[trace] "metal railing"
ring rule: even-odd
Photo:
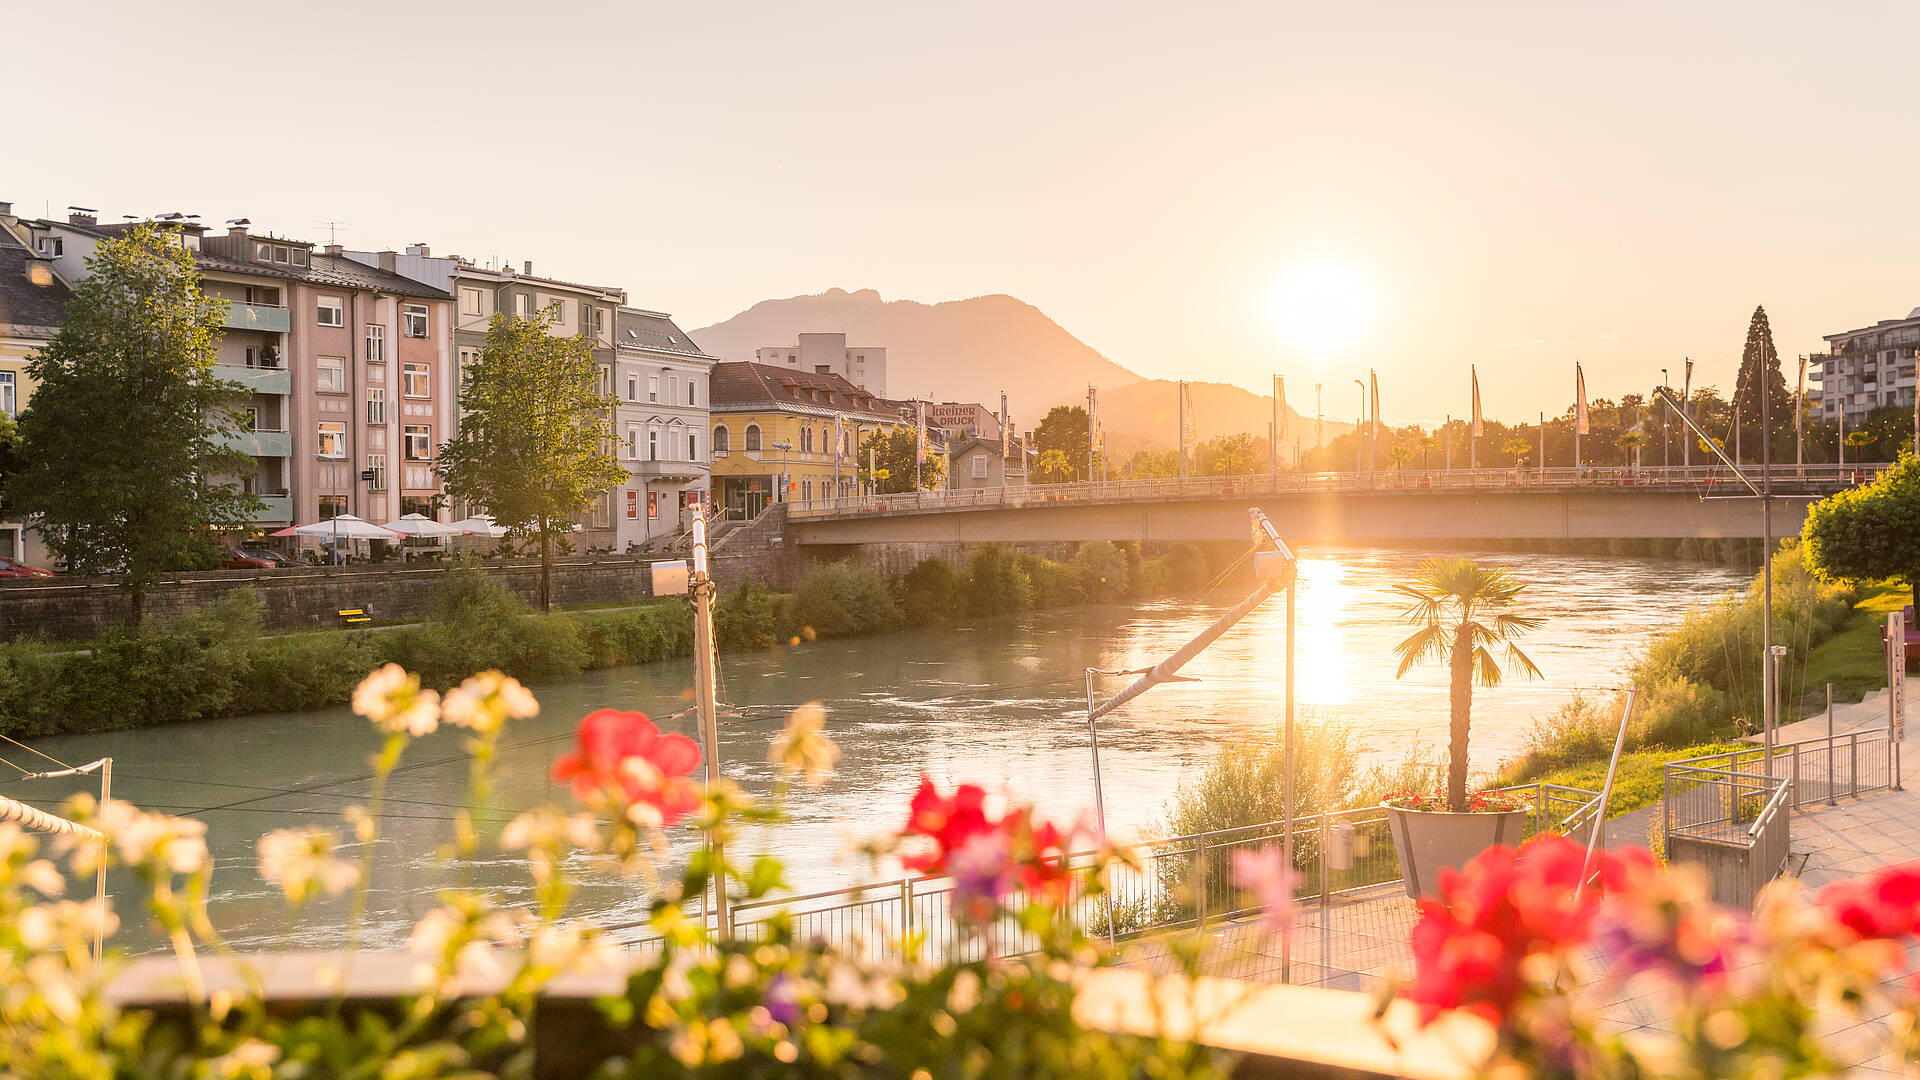
[[[1792,780],[1794,791],[1793,809],[1802,809],[1893,787],[1893,747],[1886,728],[1876,727],[1775,745],[1771,771],[1767,768],[1768,751],[1761,745],[1668,763],[1668,770],[1720,770],[1750,776],[1774,775]]]
[[[1718,465],[1699,466],[1504,468],[1260,474],[1243,476],[1171,478],[982,488],[958,488],[889,495],[864,495],[789,501],[789,512],[795,519],[956,510],[1232,496],[1420,491],[1584,490],[1639,488],[1709,494],[1745,489],[1730,470]],[[1873,479],[1884,464],[1775,465],[1770,472],[1775,495],[1823,495]],[[1744,467],[1750,478],[1758,478],[1760,465]]]
[[[1791,816],[1796,804],[1796,784],[1792,775],[1765,775],[1765,750],[1749,759],[1744,751],[1667,764],[1664,771],[1662,808],[1667,858],[1671,861],[1696,863],[1705,870],[1713,899],[1721,904],[1751,908],[1764,886],[1785,871],[1791,838]],[[1805,759],[1778,754],[1776,765],[1783,758],[1805,763]]]

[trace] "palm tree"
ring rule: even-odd
[[[1396,444],[1390,448],[1387,455],[1390,462],[1396,470],[1403,470],[1412,456],[1412,450],[1404,445]]]
[[[1502,682],[1503,670],[1492,649],[1503,646],[1507,663],[1530,678],[1540,678],[1539,669],[1513,642],[1544,623],[1541,617],[1518,614],[1510,610],[1525,585],[1504,568],[1483,566],[1467,558],[1436,558],[1423,563],[1413,583],[1395,587],[1414,602],[1403,617],[1421,627],[1393,649],[1400,660],[1397,679],[1422,660],[1445,659],[1450,669],[1450,731],[1448,789],[1449,810],[1466,812],[1467,750],[1473,682],[1492,688]]]
[[[1641,448],[1646,444],[1646,436],[1638,429],[1625,431],[1617,438],[1617,445],[1624,451],[1630,465],[1637,471],[1640,465],[1640,456]]]

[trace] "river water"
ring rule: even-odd
[[[1093,803],[1082,669],[1147,667],[1191,637],[1245,592],[1236,584],[1207,597],[1042,612],[721,658],[722,697],[743,715],[722,722],[720,747],[725,773],[757,795],[772,789],[765,747],[794,705],[823,701],[844,756],[832,781],[789,800],[790,822],[747,835],[746,849],[781,854],[796,891],[851,885],[888,871],[846,853],[862,838],[896,827],[923,771],[943,784],[969,780],[1040,806],[1051,820],[1087,819]],[[213,918],[238,946],[336,946],[344,937],[344,904],[320,902],[290,927],[277,897],[255,872],[254,839],[287,825],[339,825],[341,811],[367,800],[366,759],[377,743],[364,722],[343,708],[42,740],[36,747],[69,763],[114,756],[114,794],[143,806],[205,820],[215,860]],[[1522,607],[1547,620],[1523,645],[1544,676],[1476,692],[1471,760],[1478,769],[1512,754],[1533,717],[1549,714],[1576,688],[1608,688],[1648,637],[1695,605],[1745,583],[1738,571],[1669,561],[1499,553],[1482,557],[1509,566],[1527,584]],[[1398,759],[1423,742],[1443,750],[1448,708],[1445,671],[1430,665],[1396,680],[1390,647],[1408,633],[1395,583],[1406,580],[1423,556],[1398,550],[1320,548],[1305,550],[1298,605],[1297,684],[1303,717],[1349,724],[1369,758]],[[1277,732],[1282,713],[1286,604],[1277,595],[1185,669],[1199,681],[1159,686],[1102,722],[1102,762],[1110,826],[1117,838],[1151,828],[1174,789],[1232,735]],[[508,904],[526,898],[524,867],[504,855],[457,867],[440,858],[468,777],[459,735],[442,731],[411,746],[392,782],[363,942],[392,946],[434,901],[434,890],[464,880],[493,890]],[[692,718],[673,719],[690,701],[691,663],[678,661],[595,672],[536,689],[543,712],[504,735],[494,798],[478,817],[497,828],[521,810],[566,796],[546,775],[582,715],[601,706],[644,711],[669,728],[696,735]],[[589,873],[572,910],[611,922],[643,917],[646,895],[634,882]],[[0,792],[51,807],[73,780],[0,783]],[[137,896],[132,881],[111,882],[124,913]],[[123,931],[131,947],[151,945],[135,916]],[[1111,694],[1127,681],[1115,677],[1098,685]]]

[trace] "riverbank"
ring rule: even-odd
[[[527,682],[546,682],[593,670],[686,657],[693,651],[692,609],[680,598],[648,601],[621,608],[536,615],[512,592],[475,569],[450,573],[438,585],[428,618],[409,626],[264,635],[259,597],[241,588],[188,615],[78,643],[37,640],[0,645],[0,733],[16,738],[117,730],[265,712],[296,712],[343,704],[368,670],[396,662],[442,690],[478,670],[499,669]],[[931,626],[962,618],[1193,592],[1213,571],[1200,547],[1176,544],[1159,556],[1143,556],[1136,545],[1089,543],[1060,563],[988,544],[973,550],[964,568],[932,558],[893,578],[847,562],[814,566],[793,592],[776,592],[751,581],[722,594],[715,608],[716,641],[723,653],[759,650],[786,643],[887,632],[905,626]]]

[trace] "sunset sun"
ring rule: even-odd
[[[1375,318],[1375,294],[1367,279],[1348,265],[1334,260],[1316,260],[1299,264],[1282,276],[1270,294],[1269,313],[1278,335],[1317,362],[1364,336]]]

